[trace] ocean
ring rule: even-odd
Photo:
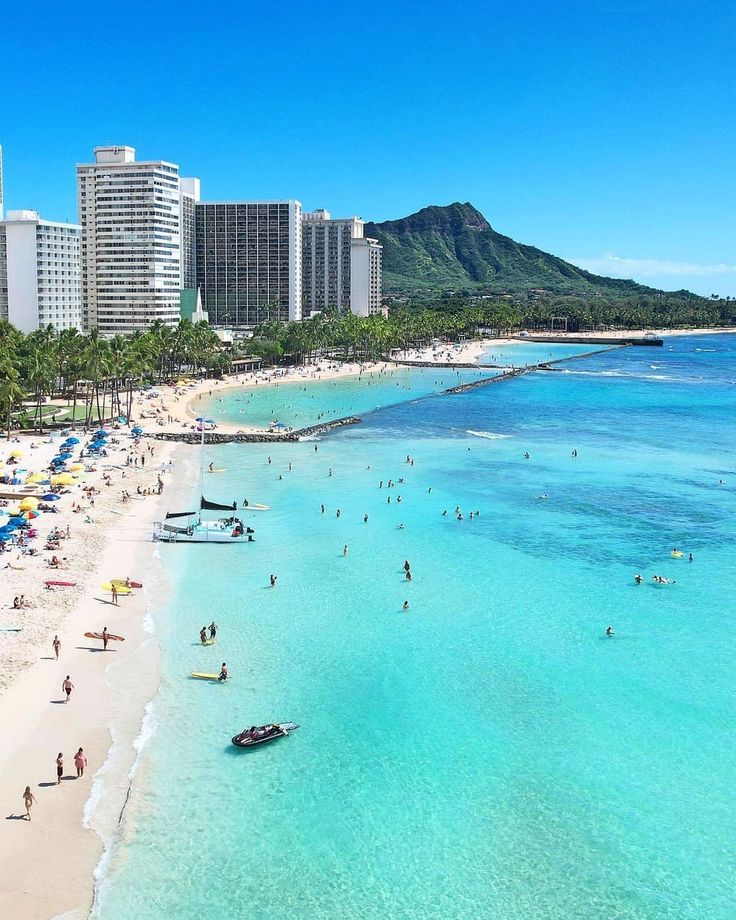
[[[733,750],[736,446],[736,336],[669,337],[663,347],[613,350],[460,394],[437,394],[454,372],[407,370],[390,379],[296,385],[252,396],[234,392],[204,406],[204,413],[232,421],[276,418],[295,427],[314,417],[360,413],[363,423],[302,443],[213,446],[206,457],[227,472],[204,478],[207,498],[267,503],[271,511],[246,514],[256,538],[252,545],[159,546],[174,593],[153,618],[162,649],[161,687],[149,715],[150,740],[143,750],[125,816],[96,899],[97,920],[239,917],[247,920],[421,918],[729,918],[733,916],[736,760]],[[235,749],[229,738],[244,728],[274,720],[300,723],[289,737],[249,751]],[[189,679],[190,671],[216,671],[224,660],[231,675],[226,685]],[[219,626],[217,645],[201,647],[198,630],[214,618]]]

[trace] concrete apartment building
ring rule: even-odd
[[[363,317],[381,310],[381,262],[382,248],[378,242],[364,237],[364,221],[357,217],[333,219],[328,211],[320,209],[302,214],[302,308],[305,316],[329,308],[335,308],[342,312],[348,310]]]
[[[200,292],[203,307],[212,325],[219,328],[250,329],[266,320],[300,320],[302,315],[302,235],[301,202],[294,200],[274,201],[232,201],[200,202],[196,204],[196,285]]]
[[[82,330],[82,316],[80,254],[81,226],[43,220],[37,212],[29,210],[8,211],[6,219],[0,221],[0,319],[5,319],[26,334],[49,324],[59,330],[74,328]]]
[[[191,211],[198,188],[198,180],[185,180],[186,203],[182,202],[179,165],[165,161],[136,161],[134,148],[126,146],[94,147],[94,163],[77,164],[79,218],[82,229],[81,253],[83,320],[85,330],[97,327],[102,335],[127,334],[146,329],[156,319],[173,326],[179,319],[180,290],[184,280],[183,273],[192,271],[182,254],[182,219],[187,222],[183,235],[186,242],[191,233]]]
[[[370,238],[354,238],[351,243],[351,297],[350,308],[355,315],[363,317],[380,313],[382,309],[382,255],[383,247],[377,240]]]
[[[195,222],[196,216],[195,207],[200,198],[200,180],[196,178],[180,178],[180,225],[181,247],[181,276],[180,285],[182,289],[191,290],[195,289],[196,273]]]

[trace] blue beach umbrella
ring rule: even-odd
[[[75,437],[68,437],[65,442],[66,444],[75,445],[80,443],[79,439]]]
[[[61,496],[55,493],[48,493],[41,496],[41,499],[46,502],[51,502],[60,500]]]
[[[63,460],[67,460],[71,458],[73,454],[68,452],[64,452],[57,455],[58,458]]]

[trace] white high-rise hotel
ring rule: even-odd
[[[0,319],[6,319],[21,332],[28,333],[51,324],[57,329],[82,329],[80,271],[80,226],[43,220],[37,212],[28,210],[9,210],[5,220],[0,220]]]
[[[133,333],[160,319],[168,325],[176,324],[180,315],[180,290],[183,280],[192,274],[187,262],[191,250],[192,230],[189,219],[198,190],[197,180],[185,180],[187,202],[183,204],[178,165],[164,161],[135,161],[135,149],[124,145],[94,148],[95,163],[77,165],[79,219],[82,229],[81,263],[84,329],[96,327],[104,334]],[[186,223],[184,236],[188,246],[182,249],[182,219]]]

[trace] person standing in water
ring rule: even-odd
[[[606,630],[606,636],[609,637],[613,637],[614,633],[613,627],[609,625]]]
[[[218,678],[219,681],[222,682],[226,681],[228,678],[228,672],[227,667],[225,662],[223,662],[221,668]]]
[[[61,643],[57,635],[55,635],[53,641],[52,645],[55,655],[57,661],[58,661],[60,648],[61,648]]]
[[[343,555],[344,557],[348,555],[348,546],[346,543],[343,548]]]
[[[202,645],[205,645],[207,642],[207,631],[205,626],[203,626],[200,631],[200,640]]]
[[[217,631],[217,625],[213,619],[209,627],[209,636],[210,640],[215,640]]]
[[[270,578],[270,584],[272,588],[275,588],[277,579],[277,576],[271,573]]]
[[[409,604],[408,600],[405,600],[403,603],[403,608],[402,608],[405,612],[409,610]]]
[[[26,816],[29,822],[31,819],[31,815],[30,811],[32,806],[37,802],[30,790],[30,786],[26,786],[23,795],[24,804],[26,809]]]

